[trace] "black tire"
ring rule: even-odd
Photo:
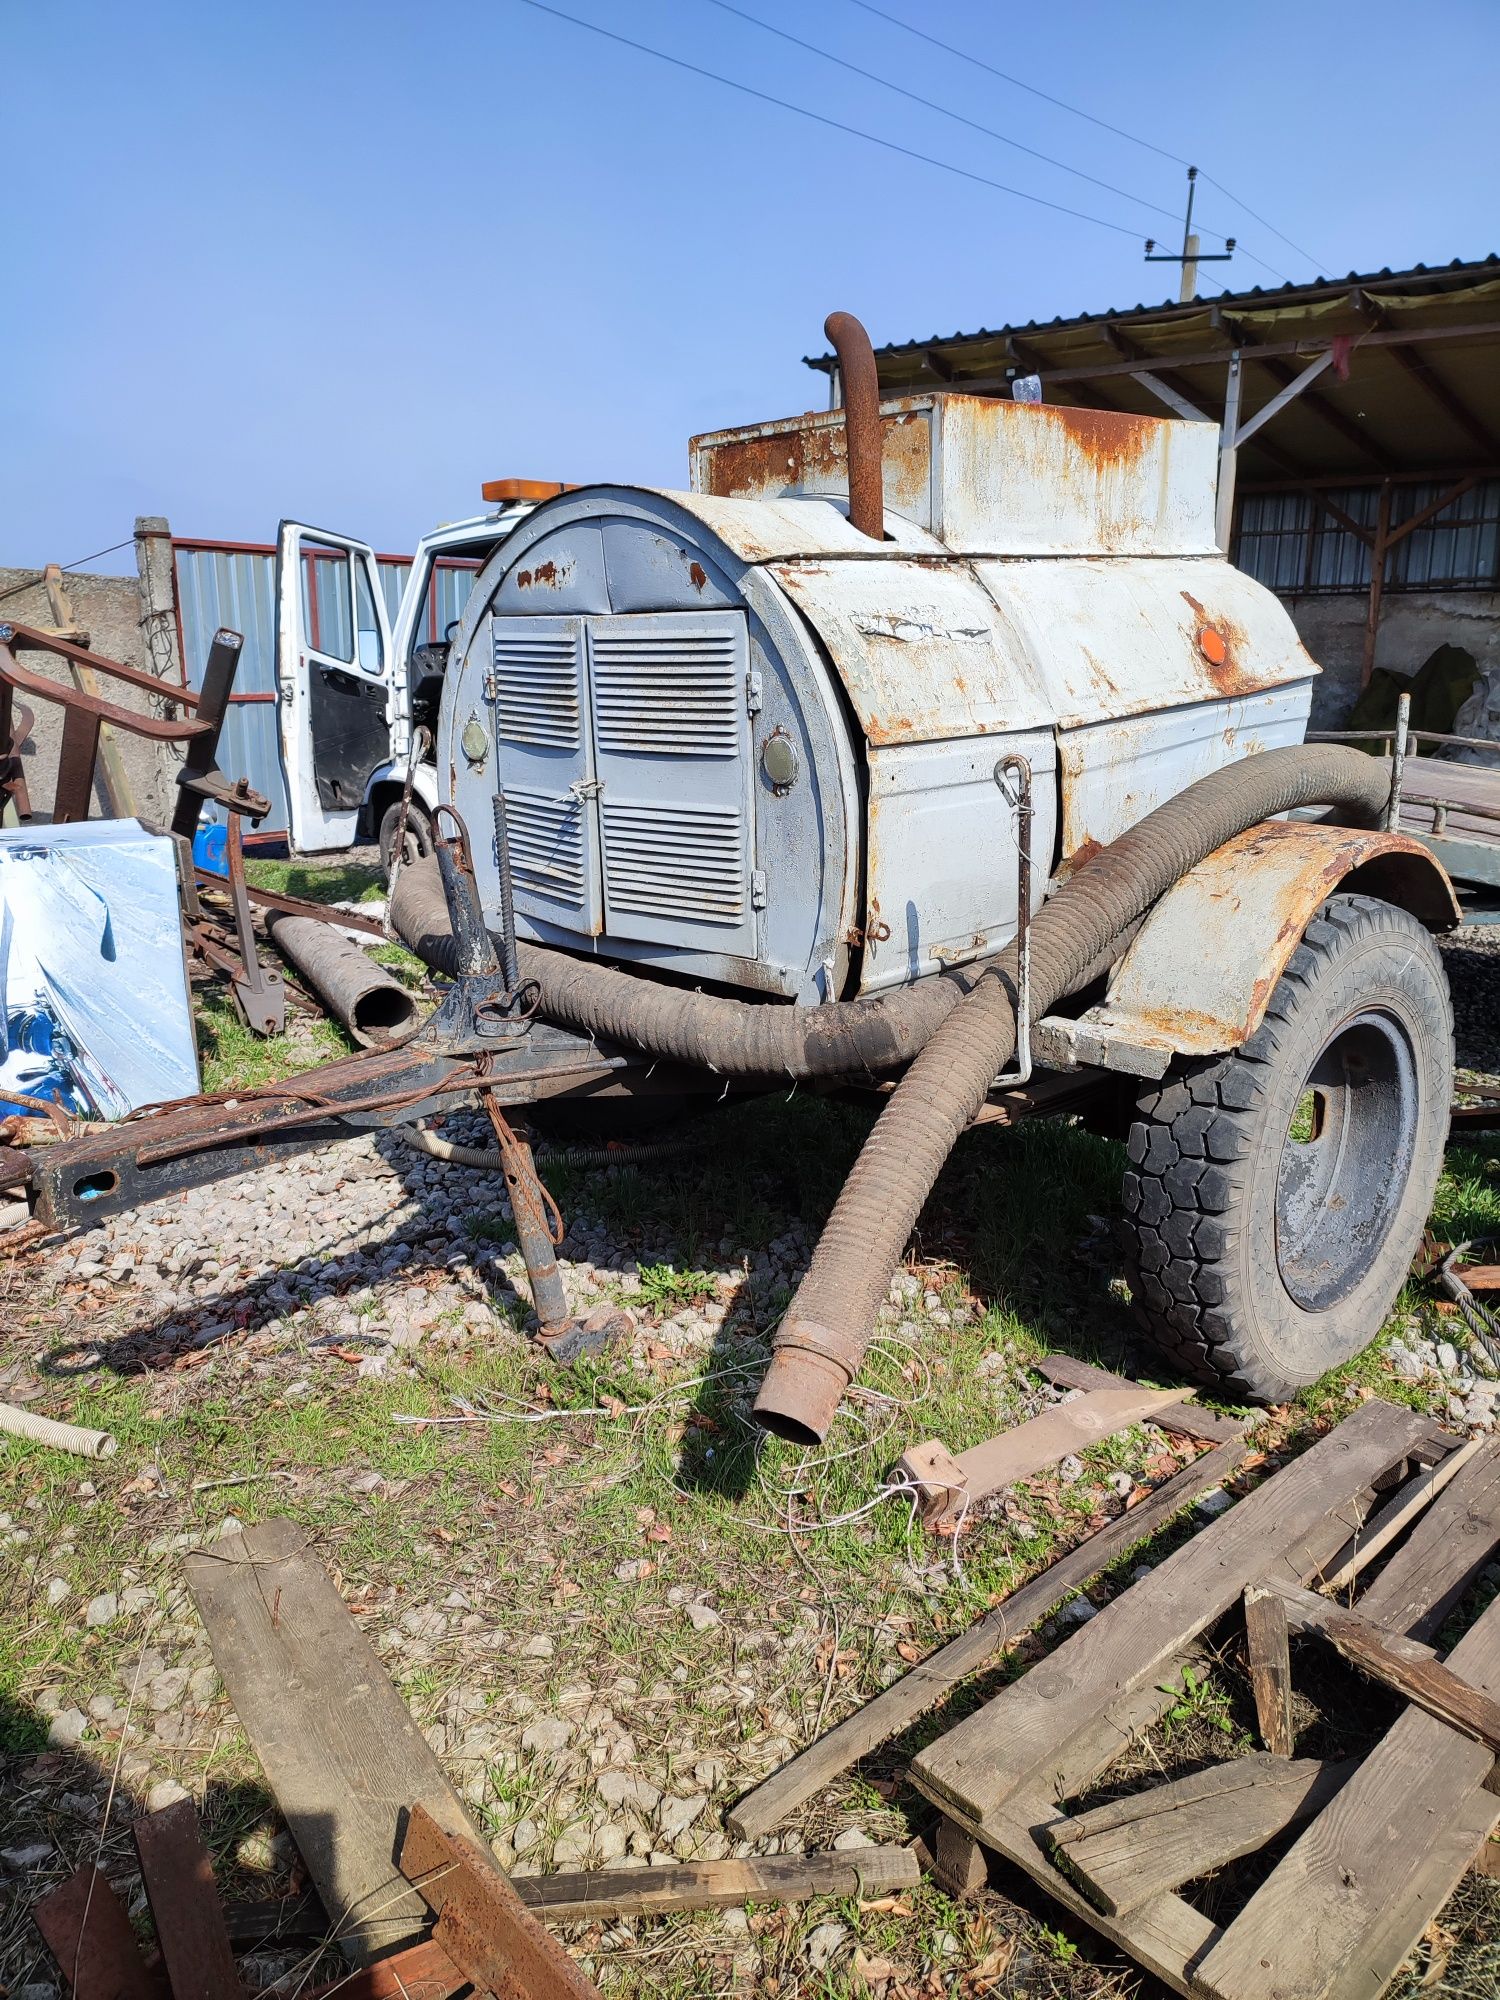
[[[432,853],[432,837],[431,820],[425,807],[414,798],[407,813],[406,838],[409,854],[413,848],[417,857],[425,858]],[[387,807],[381,818],[377,835],[381,863],[388,881],[392,873],[398,827],[401,819],[400,801],[396,800]]]
[[[1368,896],[1338,894],[1313,918],[1273,993],[1263,1022],[1242,1048],[1229,1054],[1176,1062],[1162,1082],[1141,1092],[1129,1134],[1123,1200],[1132,1292],[1150,1336],[1184,1372],[1241,1397],[1276,1402],[1356,1355],[1375,1337],[1399,1292],[1420,1241],[1442,1163],[1452,1088],[1453,1030],[1446,976],[1432,939],[1410,913]]]

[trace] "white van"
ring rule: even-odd
[[[289,807],[289,845],[295,853],[325,853],[376,841],[389,868],[415,725],[433,726],[451,632],[482,565],[538,501],[563,489],[552,483],[505,479],[484,485],[484,498],[500,502],[492,513],[444,526],[420,540],[393,616],[389,610],[375,549],[363,542],[302,523],[283,521],[278,532],[276,565],[278,737]],[[438,791],[429,733],[413,774],[407,838],[426,853]]]

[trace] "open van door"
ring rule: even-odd
[[[363,543],[292,521],[279,527],[276,577],[278,624],[278,730],[288,798],[291,846],[305,852],[347,848],[355,843],[358,818],[372,772],[391,758],[392,637],[373,548]]]

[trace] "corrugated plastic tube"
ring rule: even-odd
[[[758,1423],[774,1434],[802,1443],[821,1442],[863,1358],[893,1271],[941,1168],[1015,1050],[1014,948],[987,968],[906,1072],[875,1125],[838,1198],[801,1285],[773,1340],[773,1355],[753,1410]],[[1376,823],[1390,792],[1390,767],[1346,747],[1317,745],[1254,754],[1204,778],[1153,811],[1079,869],[1036,915],[1030,934],[1033,1019],[1078,988],[1090,965],[1186,872],[1238,833],[1288,810],[1316,805],[1340,807]]]
[[[802,1008],[704,995],[534,945],[521,944],[520,972],[537,986],[541,1018],[719,1073],[770,1078],[854,1077],[910,1064],[855,1164],[776,1339],[754,1413],[764,1428],[797,1441],[820,1441],[862,1359],[889,1281],[938,1172],[1014,1051],[1015,951],[875,998]],[[1302,745],[1256,754],[1212,773],[1153,811],[1079,869],[1043,907],[1031,924],[1032,1010],[1036,1018],[1106,967],[1140,918],[1183,874],[1238,833],[1282,813],[1311,806],[1337,807],[1363,823],[1378,824],[1390,793],[1389,766],[1345,745]],[[402,869],[389,907],[393,927],[413,949],[441,970],[456,970],[446,909],[435,867],[428,859]]]
[[[118,1443],[112,1434],[73,1426],[47,1418],[10,1404],[0,1403],[0,1431],[86,1458],[104,1458],[114,1455]]]

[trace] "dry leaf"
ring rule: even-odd
[[[917,1663],[922,1657],[921,1649],[910,1642],[902,1641],[897,1644],[896,1650],[900,1658],[909,1663]]]

